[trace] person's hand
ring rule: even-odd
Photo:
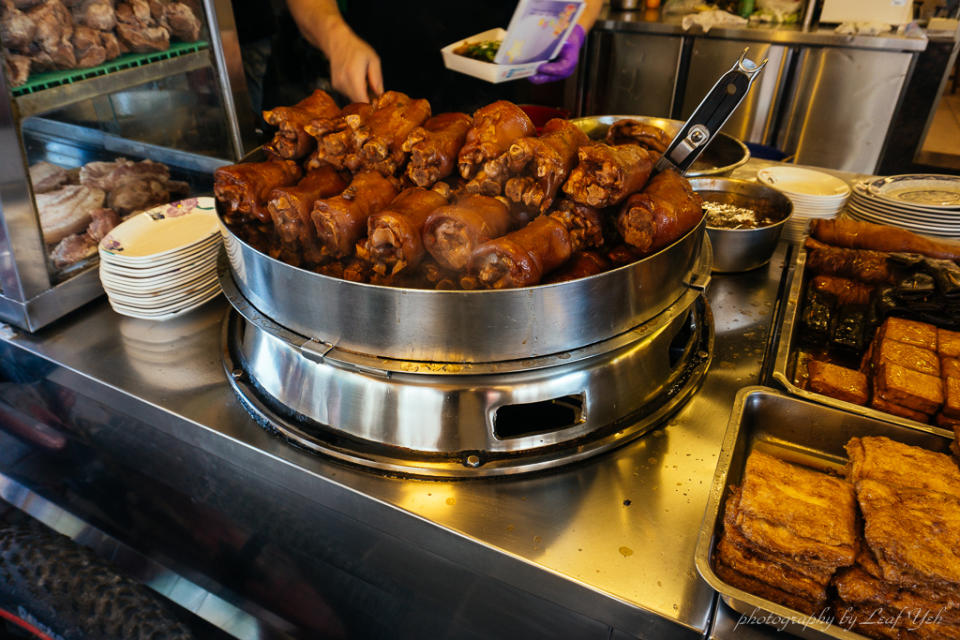
[[[578,63],[580,50],[585,38],[585,32],[581,24],[576,24],[557,56],[554,60],[541,64],[537,69],[537,73],[528,79],[535,84],[542,84],[562,80],[571,76],[574,72]]]
[[[383,93],[383,83],[380,60],[374,49],[348,29],[344,29],[340,33],[331,35],[328,57],[330,61],[332,87],[344,94],[353,102],[369,102],[371,91],[376,97]]]

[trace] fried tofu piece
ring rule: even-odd
[[[809,564],[797,563],[791,556],[777,553],[771,550],[759,547],[743,536],[736,524],[737,514],[739,508],[740,488],[735,486],[728,497],[724,510],[724,526],[722,539],[728,543],[748,552],[763,561],[791,567],[792,570],[802,577],[819,584],[828,584],[835,572],[835,568]]]
[[[960,378],[952,377],[943,378],[944,396],[944,403],[941,412],[945,417],[956,419],[960,419]]]
[[[923,489],[896,487],[865,477],[857,483],[857,497],[863,515],[865,539],[882,570],[884,580],[906,588],[923,585],[954,596],[960,595],[960,500],[950,495]]]
[[[827,597],[827,587],[829,582],[818,582],[800,574],[787,565],[765,560],[750,551],[734,544],[724,534],[717,547],[717,552],[719,561],[742,574],[752,577],[769,585],[805,599],[816,602],[825,601]]]
[[[720,562],[716,562],[714,569],[718,577],[725,582],[737,588],[765,599],[773,601],[800,612],[810,615],[819,615],[826,605],[825,601],[815,602],[808,600],[767,584],[757,579],[741,573]]]
[[[910,344],[932,351],[937,353],[937,328],[930,324],[901,318],[889,317],[884,321],[879,330],[880,339],[890,339]]]
[[[960,640],[960,625],[952,624],[941,624],[934,618],[924,621],[921,625],[919,620],[909,628],[906,636],[901,636],[908,640]]]
[[[960,608],[947,604],[937,597],[932,598],[907,589],[902,588],[871,575],[860,566],[840,570],[834,581],[838,596],[846,603],[861,605],[872,605],[876,607],[888,607],[896,611],[907,610],[913,615],[922,616],[925,612],[931,618],[938,615],[943,622],[960,625]]]
[[[807,388],[812,391],[834,398],[860,405],[866,405],[868,398],[868,384],[867,377],[861,372],[818,360],[810,360],[807,364],[809,374]]]
[[[912,370],[931,375],[940,376],[940,360],[934,352],[914,345],[887,338],[879,342],[873,349],[873,365],[875,369],[885,360]]]
[[[949,455],[902,443],[880,436],[852,437],[845,446],[849,461],[846,468],[846,479],[854,485],[865,479],[875,480],[897,487],[930,490],[952,495],[960,502],[960,469]]]
[[[960,332],[952,331],[941,328],[937,328],[938,340],[938,353],[944,357],[960,357]]]
[[[884,400],[930,415],[935,414],[943,403],[943,385],[939,377],[926,374],[911,370],[888,361],[884,361],[877,367],[874,383],[874,393]]]
[[[759,451],[753,451],[747,459],[742,486],[736,524],[742,534],[755,545],[793,558],[795,562],[836,568],[853,564],[857,550],[856,514],[853,487],[843,480],[783,461]]]
[[[950,357],[941,357],[941,376],[945,378],[948,377],[953,377],[960,378],[960,358]]]
[[[871,400],[871,406],[879,410],[901,417],[924,423],[929,422],[929,417],[927,414],[907,408],[885,400],[876,395]]]

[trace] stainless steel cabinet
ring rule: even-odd
[[[784,118],[777,147],[795,156],[795,162],[861,173],[874,173],[903,90],[909,77],[914,58],[911,52],[869,50],[824,47],[803,49],[798,56],[791,96],[784,108]]]

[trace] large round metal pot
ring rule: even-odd
[[[567,282],[514,289],[469,291],[425,290],[363,284],[321,275],[275,260],[245,243],[224,225],[223,236],[233,277],[243,296],[263,314],[292,331],[339,349],[393,359],[453,363],[497,362],[550,355],[583,347],[623,333],[658,315],[689,289],[705,286],[699,262],[704,241],[703,221],[696,228],[660,252],[625,266],[593,276]]]
[[[689,178],[704,176],[715,176],[728,174],[748,161],[750,157],[749,149],[739,140],[722,132],[717,134],[685,174]],[[672,138],[678,133],[684,123],[678,120],[645,116],[621,115],[604,115],[580,118],[570,120],[592,139],[603,139],[608,129],[614,122],[624,119],[633,119],[662,129]]]

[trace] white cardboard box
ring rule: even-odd
[[[913,18],[913,0],[824,0],[823,7],[820,18],[820,23],[869,22],[877,22],[895,25],[908,24]]]
[[[454,53],[454,49],[468,42],[476,42],[490,40],[504,40],[507,31],[502,28],[495,28],[461,40],[446,46],[441,51],[445,67],[493,83],[497,83],[532,76],[544,61],[539,61],[521,64],[507,65],[500,65],[471,58]]]

